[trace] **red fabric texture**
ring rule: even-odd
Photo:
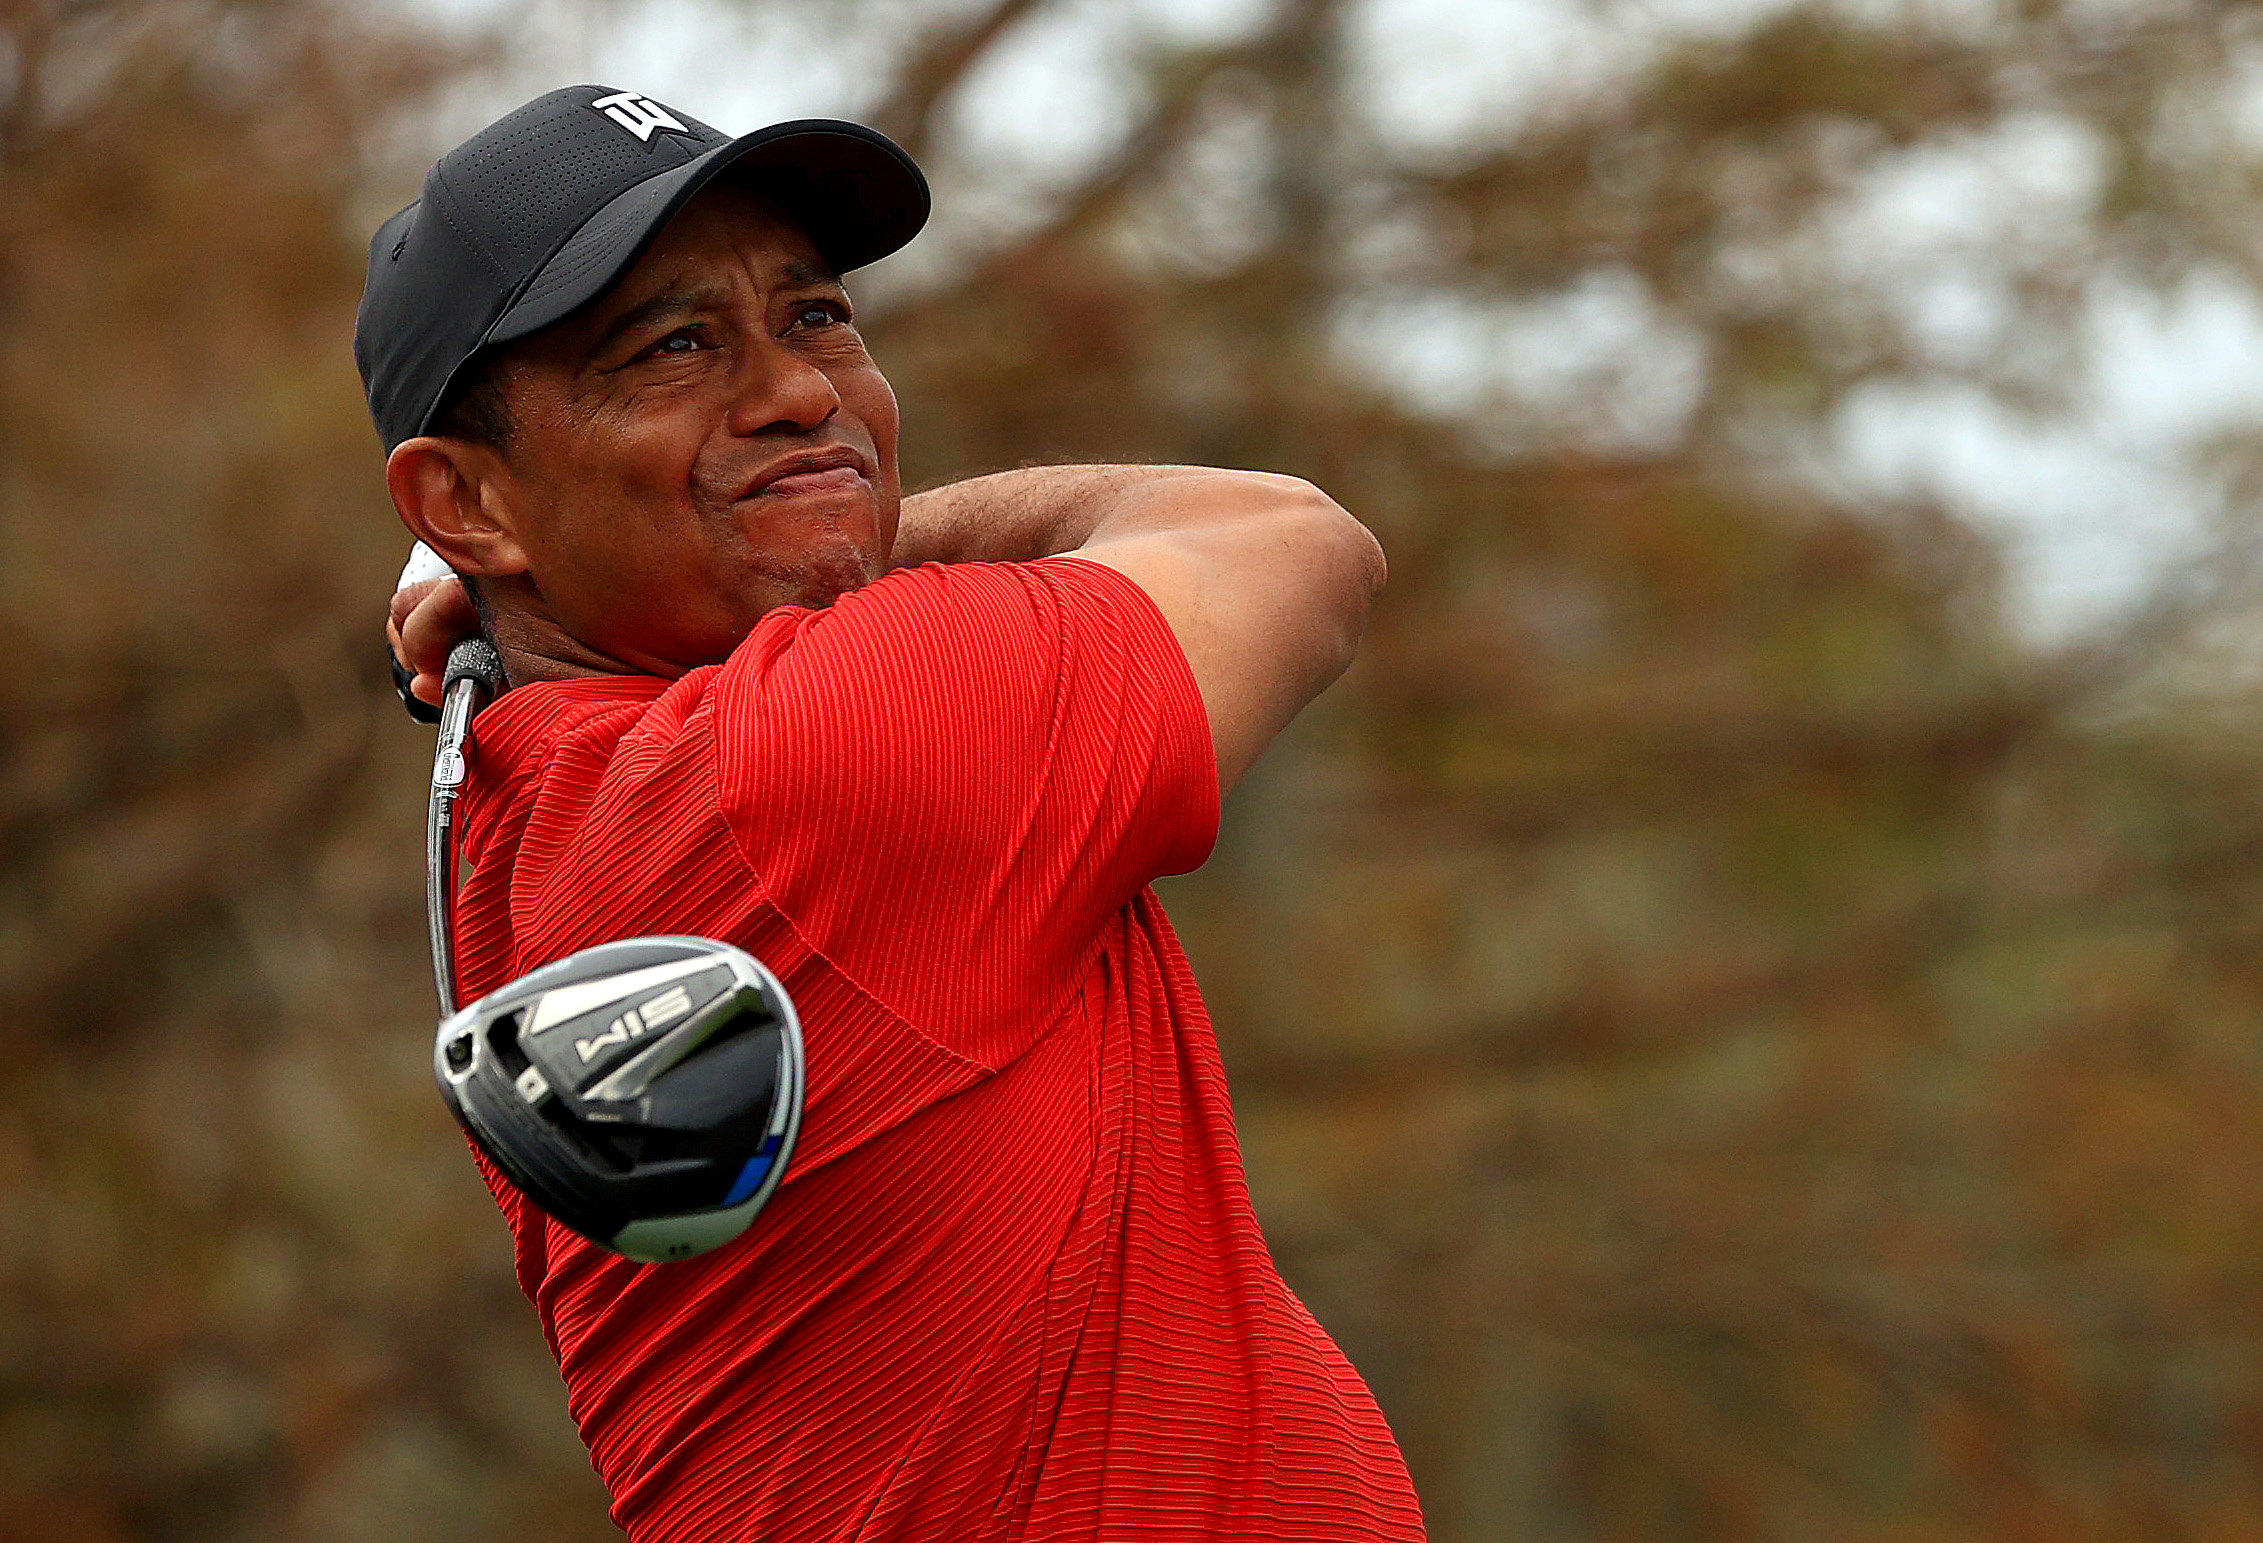
[[[518,1272],[564,1373],[571,1409],[634,1542],[1049,1539],[1419,1539],[1422,1524],[1400,1455],[1365,1385],[1274,1270],[1250,1207],[1214,1037],[1190,971],[1148,881],[1202,862],[1216,833],[1217,787],[1204,706],[1176,642],[1146,594],[1112,569],[1069,558],[905,570],[821,610],[772,612],[727,662],[678,679],[610,678],[525,686],[481,715],[463,825],[474,870],[458,898],[459,946],[466,1001],[574,950],[625,935],[696,932],[743,946],[780,975],[802,1013],[810,1074],[801,1143],[778,1194],[745,1238],[693,1262],[639,1267],[581,1241],[487,1174],[516,1235]]]

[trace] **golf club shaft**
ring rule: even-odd
[[[482,637],[457,643],[448,660],[428,809],[427,840],[427,905],[435,985],[443,1018],[457,1010],[452,905],[455,884],[456,852],[453,805],[466,773],[472,719],[483,698],[491,697],[502,688],[501,661],[492,646]]]

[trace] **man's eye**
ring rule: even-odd
[[[845,322],[847,317],[841,308],[829,302],[812,302],[799,308],[795,314],[794,325],[803,328],[819,328]]]
[[[643,360],[665,357],[687,357],[710,346],[710,342],[699,329],[687,328],[669,334],[644,347],[633,357]]]

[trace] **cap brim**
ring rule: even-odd
[[[633,186],[593,214],[543,265],[483,337],[483,346],[519,339],[562,319],[605,292],[624,275],[668,221],[698,192],[726,171],[747,175],[799,221],[821,255],[840,274],[862,267],[905,246],[925,224],[931,203],[928,186],[916,163],[887,137],[861,125],[837,120],[797,120],[757,130]]]

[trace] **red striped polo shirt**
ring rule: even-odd
[[[801,1143],[778,1195],[744,1238],[696,1261],[641,1267],[586,1244],[489,1175],[516,1237],[518,1274],[560,1363],[574,1416],[634,1542],[1031,1539],[1416,1540],[1422,1525],[1399,1452],[1364,1383],[1278,1276],[1251,1212],[1212,1026],[1150,880],[1201,864],[1215,836],[1218,795],[1206,716],[1181,650],[1147,595],[1111,568],[1062,557],[1028,564],[934,565],[896,573],[822,611],[772,611],[727,661],[674,680],[616,676],[518,688],[483,713],[463,816],[473,871],[458,900],[466,1000],[570,951],[625,935],[696,932],[745,947],[783,978],[805,1023],[809,1085]]]

